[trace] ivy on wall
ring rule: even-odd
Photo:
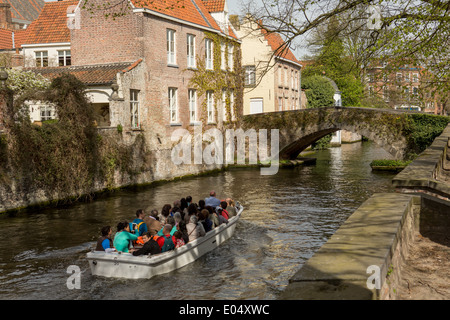
[[[232,122],[232,114],[236,115],[234,121],[239,121],[241,115],[243,96],[243,75],[242,71],[240,45],[234,40],[209,32],[205,32],[204,40],[208,39],[213,41],[213,69],[206,69],[206,60],[203,55],[197,56],[197,69],[190,81],[190,85],[197,90],[197,97],[205,97],[201,105],[201,120],[204,126],[207,125],[207,104],[206,93],[210,91],[214,92],[214,113],[217,120],[219,108],[218,107],[221,103],[223,89],[226,93],[225,99],[226,117],[223,122]],[[230,71],[229,51],[231,47],[233,51],[233,69]],[[224,63],[226,70],[222,70],[222,45],[225,45]],[[231,94],[234,93],[234,99],[233,110],[231,110]]]

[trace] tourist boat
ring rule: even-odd
[[[238,221],[244,208],[237,202],[236,207],[237,213],[235,217],[230,218],[227,224],[223,224],[205,234],[206,235],[184,245],[177,249],[167,252],[155,255],[134,256],[130,253],[96,251],[88,252],[87,255],[92,275],[107,277],[133,279],[148,279],[154,276],[170,272],[191,263],[205,254],[213,250],[228,239],[233,235]]]

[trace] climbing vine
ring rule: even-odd
[[[222,93],[225,89],[226,94],[225,98],[226,118],[223,122],[231,122],[233,113],[237,122],[241,114],[237,111],[242,110],[243,91],[242,93],[242,72],[240,46],[237,42],[231,39],[223,37],[217,34],[209,32],[205,32],[205,39],[210,39],[213,43],[213,66],[212,70],[206,68],[205,56],[197,56],[197,69],[189,84],[196,89],[198,97],[205,97],[201,105],[201,120],[204,126],[207,124],[207,104],[206,93],[209,91],[213,92],[214,102],[214,113],[217,118],[218,112],[218,103],[222,101]],[[233,50],[233,70],[230,69],[229,50]],[[225,48],[224,63],[226,70],[222,70],[222,44]],[[233,91],[234,99],[233,110],[231,110],[231,95]]]
[[[133,144],[127,145],[120,143],[120,133],[116,132],[116,137],[104,137],[98,133],[95,123],[94,111],[85,94],[85,86],[71,74],[65,74],[54,79],[48,87],[41,90],[30,90],[13,101],[14,91],[8,88],[1,89],[0,97],[9,97],[3,119],[5,131],[0,140],[0,150],[2,157],[0,164],[0,181],[5,185],[12,185],[11,181],[15,182],[16,190],[26,195],[39,190],[43,191],[47,199],[65,202],[83,198],[88,198],[103,185],[109,189],[114,187],[117,174],[130,179],[145,165],[146,153],[144,136],[138,136]],[[44,104],[54,106],[57,119],[44,121],[39,125],[31,122],[27,110],[29,106],[23,102],[32,100],[39,101]],[[136,167],[135,158],[142,159]]]

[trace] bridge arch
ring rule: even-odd
[[[295,159],[299,153],[316,141],[330,133],[340,130],[345,130],[360,134],[374,141],[397,159],[404,159],[409,151],[407,126],[408,128],[407,117],[408,112],[392,110],[348,107],[326,107],[322,108],[307,109],[248,115],[243,117],[243,129],[279,129],[279,153],[280,159]]]

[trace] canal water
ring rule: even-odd
[[[391,185],[392,173],[372,173],[369,164],[374,159],[392,158],[385,151],[372,142],[363,142],[316,152],[317,165],[282,169],[275,176],[261,176],[259,169],[235,169],[220,173],[161,184],[136,191],[121,191],[89,203],[79,203],[66,208],[52,208],[30,212],[0,215],[0,299],[9,299],[222,299],[275,299],[287,284],[289,279],[327,240],[354,211],[374,193],[394,191]],[[220,198],[231,197],[241,202],[245,210],[237,226],[234,236],[220,247],[187,266],[173,272],[147,280],[127,280],[109,279],[92,276],[85,255],[94,245],[102,226],[111,225],[115,227],[118,221],[125,219],[132,220],[137,209],[161,209],[164,204],[189,195],[196,201],[207,196],[213,188]],[[68,290],[67,280],[71,275],[69,266],[78,266],[82,272],[79,289]]]

